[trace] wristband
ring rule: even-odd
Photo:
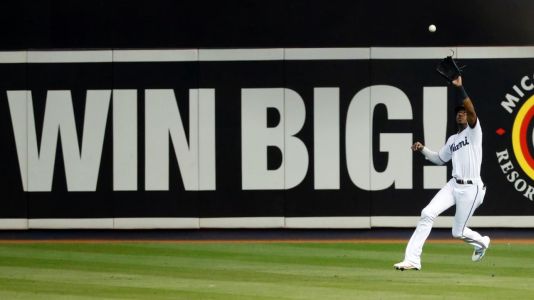
[[[460,87],[456,87],[456,101],[458,106],[463,105],[463,101],[467,98],[468,98],[468,96],[463,86],[458,86]]]

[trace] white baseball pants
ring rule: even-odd
[[[434,219],[451,206],[456,205],[456,210],[452,230],[452,236],[461,239],[470,244],[476,247],[484,246],[481,235],[467,227],[468,220],[473,214],[476,208],[482,204],[486,191],[485,187],[482,182],[476,182],[473,184],[458,184],[453,178],[438,192],[427,206],[422,210],[421,217],[413,234],[408,243],[405,254],[405,260],[420,269],[421,267],[421,260],[422,248],[432,229]]]

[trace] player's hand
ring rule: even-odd
[[[452,84],[457,87],[461,87],[462,85],[462,78],[460,75],[459,77],[452,81]]]
[[[419,151],[421,151],[424,147],[423,143],[417,142],[413,144],[411,148],[414,152]]]

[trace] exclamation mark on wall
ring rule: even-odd
[[[447,115],[447,87],[424,87],[423,94],[423,115],[424,137],[424,142],[425,146],[434,151],[438,152],[445,143],[446,141]],[[447,166],[442,166],[430,165],[428,166],[424,166],[424,189],[440,189],[447,183]]]

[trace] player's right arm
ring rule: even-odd
[[[444,158],[441,157],[440,154],[445,149],[446,149],[444,145],[444,149],[440,150],[440,153],[434,151],[426,147],[421,143],[420,142],[416,142],[411,147],[414,152],[420,152],[424,155],[426,159],[437,165],[443,165],[450,159]]]

